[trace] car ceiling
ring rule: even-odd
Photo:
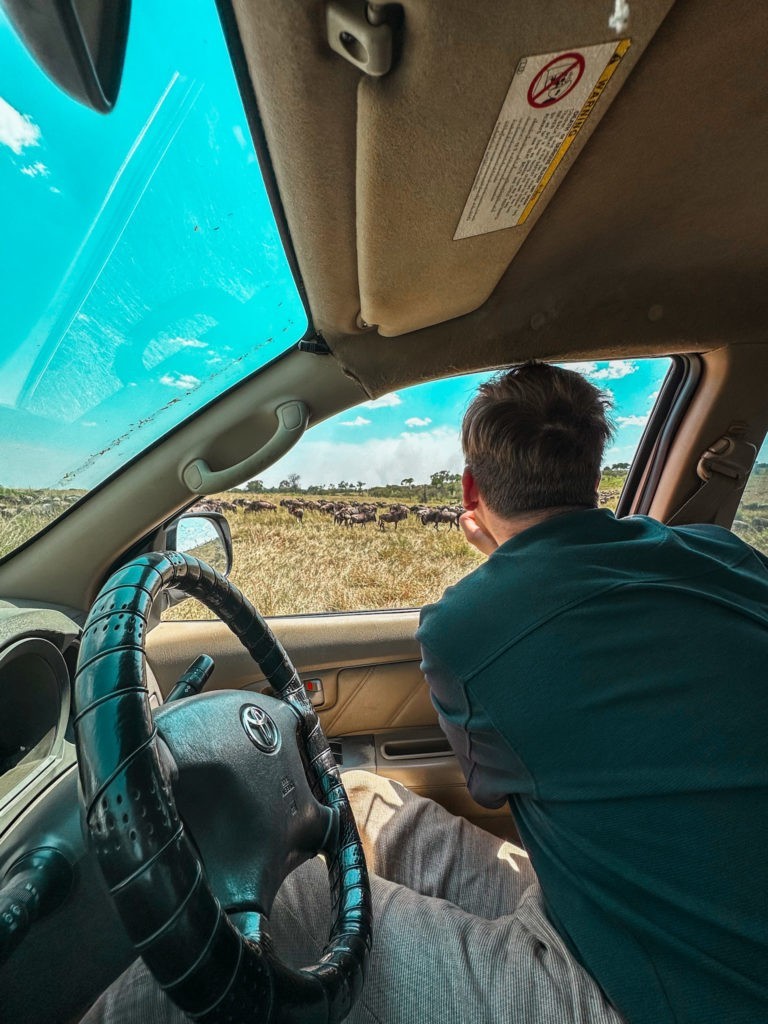
[[[461,372],[535,357],[565,359],[690,351],[761,340],[766,316],[766,206],[760,186],[768,169],[768,108],[763,61],[768,31],[768,5],[743,0],[725,5],[719,0],[629,0],[629,27],[618,34],[608,27],[615,0],[567,3],[562,0],[489,0],[470,5],[458,0],[405,0],[397,57],[389,74],[373,79],[330,50],[323,4],[307,0],[287,4],[234,0],[238,38],[229,37],[234,54],[242,46],[313,319],[343,369],[371,395],[448,372]],[[454,241],[453,233],[520,58],[607,42],[630,37],[631,47],[525,225]]]

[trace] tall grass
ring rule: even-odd
[[[230,511],[226,513],[233,535],[234,563],[230,577],[266,616],[383,609],[416,608],[439,599],[447,588],[485,561],[456,528],[424,526],[412,514],[396,528],[389,523],[383,532],[376,523],[350,527],[337,526],[327,514],[307,510],[300,525],[279,505],[276,511],[256,512]],[[214,616],[197,601],[187,600],[163,614],[165,619],[209,619]],[[601,485],[607,498],[605,507],[615,507],[623,477],[605,478]],[[270,494],[262,495],[277,504],[282,498],[296,495]]]
[[[733,531],[745,541],[765,554],[768,554],[768,469],[761,467],[754,470],[747,483],[733,526]]]
[[[86,492],[82,490],[24,489],[15,489],[0,487],[0,557],[10,553],[41,531],[83,496]]]
[[[231,578],[266,616],[415,607],[438,600],[445,589],[479,565],[484,558],[466,543],[461,533],[442,524],[437,531],[432,525],[424,526],[412,515],[395,529],[391,523],[382,532],[376,523],[351,527],[336,526],[328,515],[306,510],[301,525],[283,507],[273,512],[230,511],[226,513],[233,534],[234,560]],[[0,514],[5,509],[7,518],[0,520],[0,556],[32,536],[81,496],[82,492],[5,491],[0,494]],[[734,531],[751,544],[768,553],[768,472],[760,467],[750,479],[734,525]],[[165,613],[165,619],[209,619],[212,613],[193,600],[186,600]],[[601,482],[602,507],[615,508],[624,478],[623,474],[605,474]],[[365,495],[323,495],[344,500],[366,500]],[[277,504],[287,494],[262,495]],[[233,494],[217,496],[232,499]]]
[[[234,564],[230,577],[266,616],[390,608],[416,607],[439,598],[445,589],[483,561],[483,557],[466,543],[461,533],[442,524],[437,531],[432,525],[424,526],[413,516],[395,526],[388,524],[383,532],[376,523],[350,527],[336,526],[328,515],[307,510],[300,525],[282,507],[274,512],[226,512],[233,538]],[[164,619],[211,619],[211,613],[196,601],[188,600],[165,613]],[[269,499],[279,501],[281,496],[269,494]]]

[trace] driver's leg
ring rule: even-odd
[[[513,913],[523,893],[537,878],[524,850],[473,825],[465,819],[452,814],[433,801],[419,796],[398,783],[365,771],[349,771],[343,778],[365,850],[369,871],[426,895],[447,899],[468,913],[491,919]]]
[[[623,1024],[592,978],[576,962],[546,917],[538,884],[534,881],[522,894],[513,912],[493,920],[469,914],[449,901],[422,894],[372,874],[373,945],[362,995],[347,1020],[352,1024],[514,1024]],[[328,936],[330,912],[326,869],[318,858],[300,867],[284,882],[272,913],[272,932],[278,954],[296,966],[316,961]]]
[[[349,1018],[350,1024],[463,1024],[467,1021],[492,1024],[622,1024],[595,983],[572,957],[544,914],[538,885],[523,853],[394,784],[358,772],[344,776],[372,865],[413,881],[413,888],[371,873],[374,916],[374,944],[363,994]],[[330,901],[326,867],[316,858],[297,869],[285,882],[274,903],[270,926],[277,954],[296,967],[316,962],[329,935]],[[171,1005],[140,962],[136,964],[103,995],[86,1019],[87,1024],[140,1021],[144,1024],[181,1024],[185,1017]],[[438,890],[451,899],[437,897]]]
[[[364,993],[348,1019],[351,1024],[463,1024],[468,1021],[504,1024],[621,1024],[620,1018],[591,977],[577,963],[545,915],[539,885],[525,853],[390,781],[362,772],[348,772],[343,776],[369,861],[374,915],[373,946]],[[316,961],[327,938],[330,915],[326,870],[318,859],[293,872],[279,892],[272,917],[275,945],[283,958],[296,965]]]
[[[469,914],[448,901],[424,895],[374,875],[371,880],[374,915],[374,942],[363,992],[347,1020],[354,1024],[510,1024],[624,1024],[591,978],[572,957],[545,916],[537,883],[533,883],[523,894],[514,913],[493,920]],[[315,858],[295,871],[280,890],[270,919],[277,954],[296,966],[316,962],[329,933],[330,911],[326,868]],[[139,960],[100,998],[82,1024],[182,1024],[187,1019],[164,995]]]
[[[138,958],[115,982],[106,989],[82,1019],[80,1024],[188,1024],[188,1017],[168,999],[142,961]]]

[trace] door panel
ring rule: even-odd
[[[414,636],[418,623],[418,611],[392,611],[275,618],[268,623],[285,648],[305,682],[311,680],[322,685],[322,702],[315,705],[328,738],[341,741],[342,770],[359,766],[397,780],[494,833],[514,840],[516,835],[509,809],[488,810],[472,800],[455,756],[442,746],[444,740],[419,663],[419,648]],[[160,622],[147,636],[147,657],[162,694],[166,695],[193,660],[201,653],[209,654],[217,664],[207,689],[230,688],[261,691],[267,687],[265,677],[223,622],[215,621]]]
[[[436,714],[430,699],[428,688],[417,661],[389,665],[370,665],[365,667],[344,669],[338,673],[335,701],[328,700],[329,694],[325,693],[327,705],[318,706],[321,723],[328,736],[333,736],[401,727],[436,724]]]
[[[289,654],[297,670],[304,676],[327,670],[334,671],[353,667],[419,661],[420,655],[415,633],[418,623],[418,611],[396,611],[271,618],[269,625]],[[147,657],[164,695],[168,693],[182,673],[199,654],[207,653],[215,660],[216,668],[207,685],[207,689],[230,688],[245,688],[264,681],[264,676],[228,628],[218,620],[206,621],[162,622],[149,632],[147,640]]]

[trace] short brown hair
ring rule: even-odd
[[[462,428],[462,443],[466,462],[488,507],[499,516],[510,518],[525,512],[558,507],[595,507],[597,502],[596,484],[599,478],[604,447],[613,432],[607,416],[610,405],[609,396],[591,384],[579,373],[544,363],[531,361],[500,374],[480,386],[464,417]]]

